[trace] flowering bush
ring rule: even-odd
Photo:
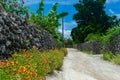
[[[68,53],[66,48],[61,48],[60,52],[61,50],[63,54],[64,52],[64,56],[68,55],[66,54]]]
[[[55,50],[51,50],[47,52],[45,51],[44,53],[48,58],[50,62],[49,63],[49,67],[50,65],[51,72],[55,69],[57,69],[61,67],[63,63],[63,53],[59,52],[61,51]]]
[[[7,60],[2,60],[0,63],[0,79],[5,80],[44,80],[45,76],[49,73],[53,71],[55,69],[57,69],[61,67],[63,63],[63,59],[64,55],[60,50],[52,50],[41,52],[35,48],[33,48],[29,50],[20,50],[22,51],[18,53],[14,53],[11,58],[10,58]]]

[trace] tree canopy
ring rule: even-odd
[[[76,15],[75,13],[73,17],[73,18],[76,22],[77,23],[77,27],[73,29],[72,30],[71,35],[73,39],[76,43],[80,43],[85,41],[84,40],[87,36],[88,34],[93,33],[97,33],[104,34],[107,29],[113,26],[115,26],[115,23],[117,23],[117,20],[115,16],[112,17],[107,15],[104,10],[105,6],[104,7],[106,0],[79,0],[79,3],[75,4],[74,6],[77,11]]]

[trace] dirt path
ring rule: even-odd
[[[106,62],[108,61],[103,61],[100,57],[100,55],[88,55],[78,51],[78,50],[70,48],[68,48],[68,54],[66,58],[65,56],[64,63],[64,64],[62,68],[62,71],[55,71],[55,73],[51,75],[48,75],[46,78],[46,80],[120,80],[120,66],[116,65],[112,63]]]

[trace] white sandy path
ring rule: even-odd
[[[62,71],[55,71],[54,74],[50,75],[49,74],[46,78],[46,80],[120,80],[120,66],[114,64],[103,60],[101,59],[100,55],[89,55],[81,52],[77,50],[72,48],[68,48],[68,54],[65,58],[64,60],[64,64],[62,68]]]

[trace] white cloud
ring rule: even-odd
[[[66,22],[64,23],[65,29],[71,29],[77,26],[76,22],[74,21],[70,21],[72,22]]]
[[[119,1],[120,1],[120,0],[106,0],[106,3],[115,3]]]
[[[116,17],[120,19],[120,14],[115,13],[112,9],[109,9],[109,11],[111,14],[112,15],[118,16]]]
[[[71,38],[70,33],[71,35],[71,30],[64,30],[64,37],[67,38]],[[62,29],[59,29],[59,32],[62,33]]]
[[[120,19],[120,14],[115,14],[117,17],[118,18]]]
[[[111,9],[109,9],[109,12],[112,14],[114,14],[114,11]]]
[[[72,28],[76,27],[78,25],[74,22],[76,21],[73,21],[69,22],[65,22],[64,25],[64,32],[65,38],[72,38],[70,36]],[[59,27],[59,32],[63,33],[62,32],[62,26]]]

